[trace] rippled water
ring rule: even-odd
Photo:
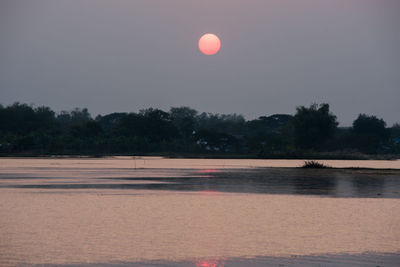
[[[248,161],[235,161],[234,169],[227,159],[213,162],[193,161],[182,160],[183,168],[179,168],[178,159],[168,169],[163,159],[146,158],[133,160],[125,158],[111,159],[0,159],[0,266],[57,265],[97,266],[101,265],[142,266],[275,266],[281,264],[288,266],[344,266],[399,266],[400,259],[400,170],[307,170],[292,168],[249,168]]]

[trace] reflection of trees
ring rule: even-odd
[[[139,183],[105,184],[77,185],[83,188],[91,187],[92,188],[125,188],[151,190],[194,191],[201,192],[206,195],[213,195],[219,192],[242,193],[281,194],[322,195],[340,197],[374,197],[386,190],[386,186],[392,186],[390,181],[393,181],[395,187],[399,187],[398,176],[388,176],[384,174],[364,173],[346,170],[324,169],[319,170],[294,168],[259,168],[261,169],[233,170],[222,170],[210,169],[195,171],[190,170],[181,173],[175,177],[140,177],[118,178],[109,178],[117,180],[148,181],[150,183]],[[68,183],[68,187],[73,186]]]
[[[336,193],[337,178],[334,176],[327,173],[319,173],[315,170],[301,170],[298,176],[293,177],[292,181],[295,189],[295,194],[303,194],[324,195],[331,195]]]
[[[358,196],[375,196],[379,193],[382,193],[385,183],[385,179],[384,177],[364,176],[354,176],[352,180],[352,185],[354,189],[358,194]]]
[[[115,178],[125,180],[141,180],[162,182],[155,184],[150,184],[130,185],[136,189],[169,190],[185,191],[216,192],[258,193],[271,194],[312,194],[316,195],[329,194],[334,194],[336,189],[336,177],[328,171],[320,173],[313,170],[302,170],[286,168],[269,168],[265,169],[241,170],[214,170],[196,171],[185,177],[159,177]]]

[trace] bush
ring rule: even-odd
[[[301,168],[311,168],[315,169],[330,168],[330,167],[316,161],[310,160],[312,161],[305,161]]]

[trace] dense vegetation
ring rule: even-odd
[[[387,129],[385,121],[374,116],[360,114],[351,127],[338,127],[337,117],[330,112],[328,104],[314,104],[309,107],[298,107],[295,115],[276,114],[246,121],[243,116],[235,114],[225,115],[198,112],[188,107],[175,107],[166,112],[162,110],[150,108],[136,113],[113,113],[92,118],[87,109],[76,109],[57,114],[48,107],[33,107],[25,104],[15,103],[6,107],[0,106],[0,155],[38,155],[61,154],[99,155],[120,154],[138,154],[203,155],[221,156],[233,155],[247,157],[278,157],[289,158],[321,155],[321,157],[351,157],[355,155],[400,154],[400,124]]]

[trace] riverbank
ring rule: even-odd
[[[97,168],[101,169],[105,168],[144,169],[199,169],[225,169],[229,168],[238,169],[244,169],[262,167],[286,167],[293,168],[302,166],[307,159],[231,159],[223,158],[219,159],[205,158],[171,158],[159,157],[137,156],[124,156],[102,157],[95,158],[93,157],[76,157],[68,156],[66,157],[55,156],[51,157],[43,157],[23,158],[19,157],[15,158],[7,157],[0,158],[0,164],[2,171],[8,168],[14,169],[33,168],[55,168],[62,167],[70,169],[77,168]],[[374,169],[400,169],[400,160],[318,160],[319,163],[335,168]]]

